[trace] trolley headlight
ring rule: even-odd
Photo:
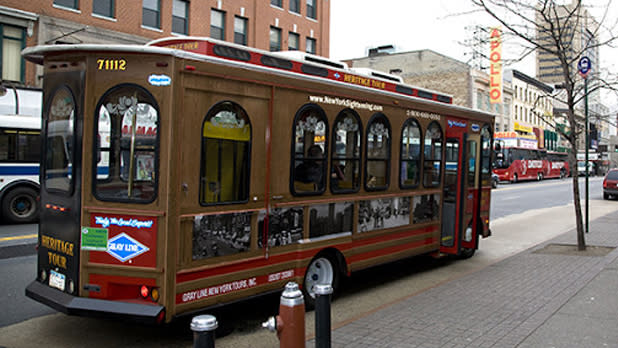
[[[472,228],[469,226],[468,226],[465,231],[464,236],[464,238],[463,238],[465,242],[471,242],[472,240]]]

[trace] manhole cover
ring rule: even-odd
[[[577,250],[577,245],[567,244],[549,244],[544,247],[536,250],[532,253],[543,254],[570,255],[575,256],[583,256],[598,257],[602,257],[608,254],[615,249],[615,247],[599,246],[586,246],[586,250],[581,251]]]

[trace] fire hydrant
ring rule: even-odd
[[[280,299],[279,315],[275,317],[271,317],[261,325],[272,332],[276,331],[280,342],[280,348],[296,348],[305,346],[305,309],[303,295],[298,286],[295,282],[289,282],[286,285]]]

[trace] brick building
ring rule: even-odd
[[[345,61],[350,66],[368,68],[391,73],[402,77],[405,83],[416,86],[430,89],[453,96],[453,104],[494,113],[496,117],[496,131],[502,131],[512,126],[511,115],[513,93],[510,83],[505,81],[503,89],[503,104],[490,104],[489,87],[490,82],[488,74],[477,70],[465,63],[431,50],[423,50],[395,53],[386,53],[374,49],[369,51],[369,56]]]
[[[328,0],[217,0],[190,1],[186,0],[134,0],[128,1],[106,0],[3,0],[0,4],[0,25],[2,60],[2,81],[29,86],[40,86],[41,71],[36,69],[34,65],[23,60],[19,54],[24,47],[45,44],[64,44],[87,43],[109,44],[116,43],[142,44],[156,38],[177,35],[208,36],[266,50],[281,50],[294,49],[306,51],[319,55],[328,56],[329,48],[330,4]]]

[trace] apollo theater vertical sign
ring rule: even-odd
[[[498,27],[493,27],[490,32],[490,102],[493,104],[497,104],[502,103],[502,95],[503,91],[502,84],[502,79],[503,75],[502,68],[502,61],[501,57],[502,53],[502,48],[501,29]]]

